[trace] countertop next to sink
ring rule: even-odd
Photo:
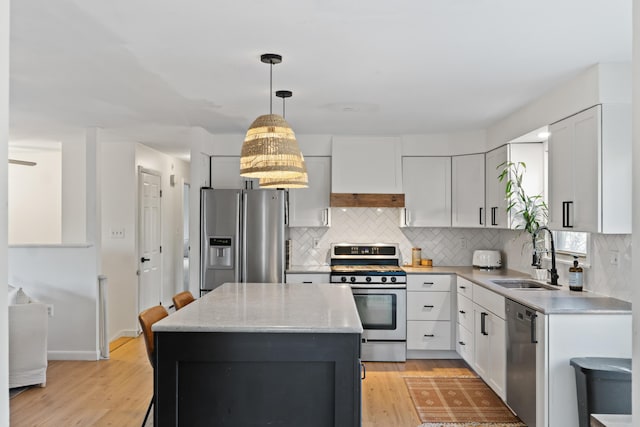
[[[509,289],[493,283],[492,280],[519,278],[532,280],[531,276],[518,271],[505,269],[491,270],[482,270],[471,267],[416,267],[402,266],[408,274],[456,274],[505,297],[528,306],[544,314],[626,314],[631,315],[632,309],[631,303],[621,300],[585,291],[581,292],[570,291],[567,285],[561,286],[558,290],[528,289]]]

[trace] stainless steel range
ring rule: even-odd
[[[340,243],[331,245],[331,283],[345,283],[350,284],[364,331],[362,336],[361,353],[362,361],[406,361],[406,274],[400,266],[400,253],[398,244],[360,244]]]

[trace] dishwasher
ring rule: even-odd
[[[506,298],[507,348],[507,391],[507,404],[528,427],[536,427],[536,355],[537,351],[536,328],[536,311],[531,308]]]

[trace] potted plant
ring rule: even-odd
[[[512,219],[515,223],[515,228],[524,230],[532,237],[533,253],[533,258],[532,265],[541,272],[533,271],[534,277],[540,279],[546,274],[546,270],[542,270],[541,265],[541,261],[537,247],[544,247],[544,241],[539,246],[537,242],[533,242],[533,238],[539,228],[547,223],[548,215],[548,207],[542,196],[538,194],[534,195],[528,195],[523,186],[523,181],[526,170],[526,164],[523,162],[511,162],[507,161],[498,166],[501,171],[498,177],[499,181],[505,183],[505,198],[507,201],[506,211],[510,214]],[[545,238],[540,233],[539,238]]]

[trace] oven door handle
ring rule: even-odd
[[[392,289],[406,289],[406,284],[388,285],[376,285],[356,284],[350,284],[350,287],[355,290],[360,289],[364,290],[369,289],[377,290]]]

